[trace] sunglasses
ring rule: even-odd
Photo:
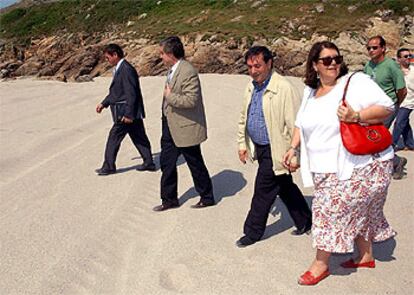
[[[403,55],[405,56],[401,56],[401,58],[406,58],[406,59],[411,57],[409,56],[411,55]]]
[[[378,46],[367,46],[366,49],[367,47],[367,51],[374,50],[376,50],[380,47]]]
[[[338,56],[333,57],[327,56],[329,57],[318,58],[318,61],[321,60],[324,66],[330,66],[332,63],[332,61],[335,61],[336,64],[341,64],[343,61],[343,56],[338,55]]]

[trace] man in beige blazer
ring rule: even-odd
[[[177,169],[176,165],[179,154],[183,155],[191,172],[196,190],[200,195],[200,201],[191,208],[204,208],[215,204],[211,179],[202,157],[200,144],[207,139],[207,132],[206,121],[200,82],[196,69],[185,59],[184,47],[179,37],[173,36],[167,38],[160,42],[160,55],[164,65],[168,67],[167,80],[163,94],[161,152],[160,160],[162,173],[161,180],[161,194],[162,204],[152,209],[157,212],[179,207],[177,192]]]
[[[254,46],[249,49],[245,55],[245,62],[252,80],[246,87],[243,106],[240,116],[238,138],[239,149],[238,153],[240,161],[245,164],[248,159],[259,161],[253,196],[250,209],[244,224],[244,235],[235,243],[239,247],[245,247],[253,244],[260,240],[264,234],[270,209],[278,195],[286,206],[290,215],[294,222],[296,229],[292,231],[292,235],[301,235],[309,232],[312,224],[311,213],[302,193],[294,182],[290,171],[285,168],[282,163],[283,154],[290,149],[294,149],[290,145],[296,114],[300,104],[300,94],[286,78],[273,71],[273,53],[265,46]]]

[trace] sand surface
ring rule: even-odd
[[[201,147],[212,178],[217,206],[199,210],[189,208],[199,200],[184,160],[179,160],[179,184],[180,208],[162,213],[154,213],[151,207],[160,204],[159,193],[160,172],[136,172],[135,167],[142,162],[128,136],[123,143],[116,163],[120,173],[100,178],[93,171],[101,166],[106,138],[111,125],[110,113],[106,109],[102,115],[95,114],[95,106],[106,95],[111,78],[98,78],[94,82],[77,84],[25,79],[0,82],[0,294],[193,294],[247,294],[412,294],[414,262],[413,256],[414,152],[399,152],[409,160],[406,178],[391,183],[385,212],[389,222],[399,234],[393,239],[375,245],[374,252],[377,262],[376,269],[344,270],[338,265],[351,255],[334,255],[330,267],[333,275],[314,287],[297,286],[296,279],[311,263],[314,256],[310,236],[295,237],[290,234],[293,224],[283,204],[277,200],[269,218],[265,239],[248,248],[238,249],[234,243],[242,234],[243,223],[250,205],[257,163],[241,165],[237,156],[236,131],[244,86],[249,80],[248,76],[207,74],[201,76],[208,123],[208,139]],[[161,94],[165,77],[144,77],[141,81],[147,115],[145,124],[158,168],[159,164],[161,122]],[[307,202],[311,203],[312,190],[306,189]],[[296,174],[297,183],[302,187],[300,179]]]

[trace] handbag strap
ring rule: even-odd
[[[345,106],[346,106],[345,101],[346,96],[349,84],[352,77],[354,75],[360,71],[355,71],[357,72],[352,73],[348,79],[345,86],[343,95],[342,100],[342,105]]]

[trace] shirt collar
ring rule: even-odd
[[[181,59],[180,59],[171,67],[170,72],[171,73],[170,76],[172,78],[175,72],[178,67],[178,66],[181,61]]]
[[[272,74],[270,73],[266,80],[260,85],[255,81],[253,79],[253,83],[252,81],[255,90],[258,91],[260,91],[266,88],[269,83],[269,82],[271,78]]]
[[[115,73],[117,71],[124,60],[124,58],[120,59],[122,60],[119,60],[115,68]]]

